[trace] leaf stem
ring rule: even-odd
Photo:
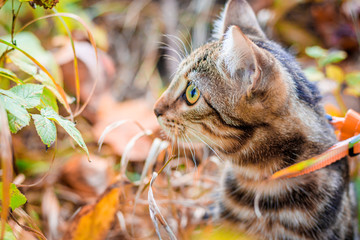
[[[13,3],[14,0],[12,0],[12,19],[11,36],[11,43],[14,45],[16,45],[16,41],[14,39],[15,26],[17,17],[21,8],[22,4],[22,2],[20,2],[19,6],[16,12],[16,15],[15,13]]]
[[[17,83],[18,84],[20,83],[23,84],[25,83],[20,79],[12,77],[8,75],[4,74],[0,72],[0,77],[6,78]]]

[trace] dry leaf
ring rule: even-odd
[[[165,229],[168,235],[168,236],[171,240],[175,240],[177,239],[175,235],[161,213],[159,208],[155,200],[153,193],[152,186],[155,180],[158,175],[156,172],[154,172],[150,183],[148,194],[149,209],[151,220],[153,221],[155,228],[157,234],[160,240],[162,239],[160,232],[159,226],[159,222]]]
[[[99,74],[97,71],[96,55],[91,44],[84,41],[76,41],[74,42],[76,54],[79,64],[79,74],[81,86],[81,97],[83,100],[87,98],[93,86],[93,82],[97,74],[98,74],[99,80],[96,87],[95,96],[98,96],[112,85],[111,79],[113,78],[116,70],[112,60],[105,52],[98,50],[99,61],[98,66]],[[73,64],[74,57],[70,42],[66,37],[65,39],[60,39],[66,43],[55,53],[55,58],[58,64],[62,67],[62,71],[64,75],[64,84],[71,93],[75,95],[75,84]]]
[[[120,185],[119,183],[115,183],[108,188],[97,201],[95,204],[87,205],[81,209],[69,226],[67,231],[63,238],[65,240],[90,240],[88,239],[97,240],[104,239],[109,231],[115,219],[116,213],[118,210],[119,203]]]
[[[46,222],[48,226],[49,238],[50,239],[56,239],[58,235],[59,237],[58,225],[59,227],[60,207],[59,202],[56,196],[53,188],[46,188],[42,201],[42,211],[44,219],[46,219]]]
[[[132,100],[120,103],[115,102],[108,94],[102,96],[99,109],[96,115],[98,120],[93,129],[95,136],[99,139],[106,127],[115,122],[127,119],[137,121],[145,129],[154,132],[159,132],[159,126],[152,108],[152,104],[150,104],[144,99]],[[121,156],[124,152],[127,145],[134,136],[143,131],[135,124],[129,122],[115,129],[106,135],[104,142],[112,147],[115,153]],[[149,137],[141,137],[135,144],[128,156],[130,161],[144,161],[148,154],[153,140]]]
[[[113,168],[112,170],[113,162],[111,159],[107,159],[101,158],[95,155],[91,155],[92,162],[89,163],[86,156],[82,155],[74,155],[64,166],[62,170],[62,174],[61,178],[64,183],[69,186],[78,194],[82,197],[88,200],[92,198],[96,197],[105,191],[107,186],[112,183],[115,175]]]

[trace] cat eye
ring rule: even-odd
[[[185,99],[188,105],[192,105],[196,103],[198,100],[200,96],[200,92],[196,86],[192,83],[190,83],[187,87],[185,93]]]

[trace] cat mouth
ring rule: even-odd
[[[166,134],[170,137],[181,138],[185,133],[185,127],[181,124],[177,123],[176,121],[167,119],[165,120],[158,118],[158,121],[163,130],[165,130]]]
[[[163,123],[163,125],[164,129],[172,135],[175,135],[173,136],[180,137],[178,136],[185,133],[185,129],[182,125],[171,122],[167,122]]]

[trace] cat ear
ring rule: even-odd
[[[255,87],[258,83],[261,74],[260,68],[257,61],[257,54],[259,54],[256,47],[242,32],[237,26],[231,26],[226,33],[223,42],[222,50],[221,55],[221,59],[227,71],[232,79],[240,78],[244,81],[248,80],[252,87]]]
[[[255,36],[262,38],[266,38],[266,37],[260,26],[252,9],[246,0],[229,0],[226,5],[225,8],[221,14],[219,19],[214,22],[214,26],[213,37],[216,39],[221,39],[229,27],[232,25],[238,26],[246,35],[250,35]]]

